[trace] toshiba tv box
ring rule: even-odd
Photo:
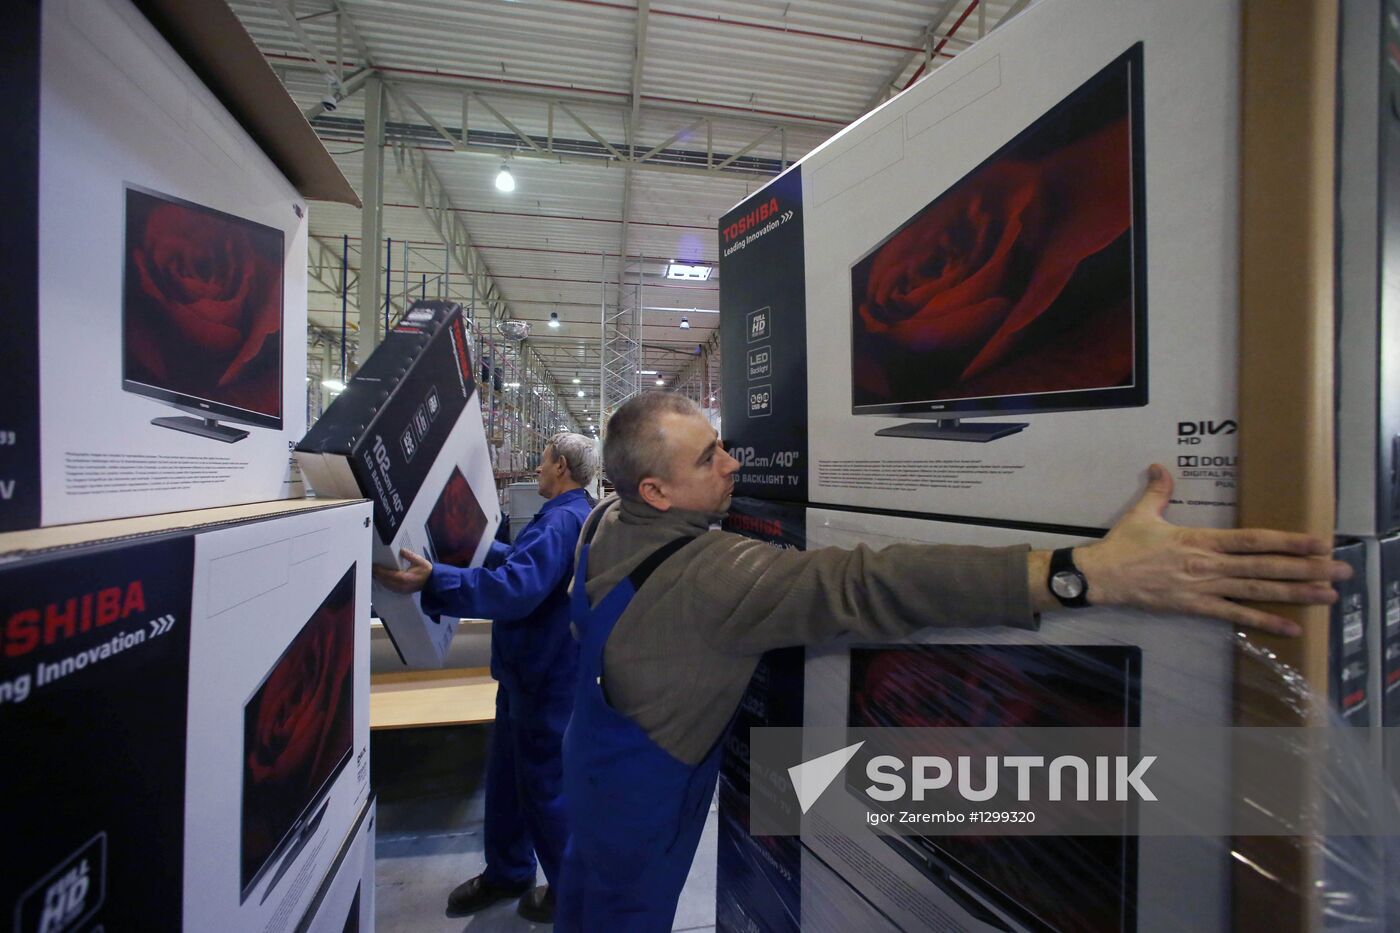
[[[776,933],[806,929],[801,912],[803,882],[800,840],[794,836],[754,835],[750,830],[750,813],[753,797],[768,798],[774,783],[784,780],[782,775],[756,770],[750,748],[751,729],[802,726],[804,652],[801,645],[769,651],[757,662],[732,724],[724,736],[717,795],[718,809],[715,866],[715,929],[729,933],[752,930]],[[804,505],[739,497],[732,502],[723,529],[786,551],[805,548]]]
[[[741,463],[736,493],[838,506],[1096,529],[1109,527],[1154,460],[1174,469],[1178,481],[1169,519],[1227,527],[1235,512],[1238,231],[1239,9],[1235,4],[1045,0],[998,29],[823,144],[720,219],[721,326],[725,384],[724,438]]]
[[[79,929],[206,930],[287,929],[305,913],[368,799],[368,695],[369,503],[300,500],[0,535],[0,617],[5,620],[0,658],[0,724],[8,751],[0,762],[0,792],[8,802],[0,818],[8,865],[0,884],[0,912],[23,931]]]
[[[485,434],[467,327],[460,306],[446,301],[418,301],[413,305],[298,445],[294,453],[316,495],[369,498],[374,504],[375,562],[399,567],[403,548],[436,562],[466,567],[482,563],[501,518]],[[396,594],[375,583],[372,589],[374,606],[403,664],[415,667],[442,667],[458,620],[424,615],[418,594]]]
[[[806,651],[803,729],[859,731],[862,739],[874,729],[1121,731],[1120,754],[1132,755],[1130,732],[1200,727],[1191,748],[1204,773],[1228,773],[1230,749],[1225,733],[1232,720],[1233,634],[1224,624],[1105,608],[1046,613],[1035,628],[926,628],[899,640],[879,641],[854,636]],[[869,824],[853,834],[818,823],[804,829],[802,842],[901,929],[925,929],[935,916],[946,929],[989,931],[1141,931],[1157,929],[1230,930],[1229,852],[1217,839],[1137,834],[1133,807],[1124,805],[1091,835],[1036,832],[992,834],[920,832],[898,826]],[[1070,536],[923,520],[901,516],[809,508],[807,515],[808,550],[829,546],[882,548],[906,543],[1060,547],[1090,543]],[[864,772],[853,767],[821,798],[838,814],[872,806],[910,809],[910,803],[874,804],[864,792]],[[1204,797],[1199,819],[1221,827],[1229,817],[1228,800]],[[1040,809],[1040,820],[1054,819],[1053,810]]]
[[[1400,536],[1390,536],[1378,542],[1377,581],[1379,604],[1375,617],[1380,631],[1378,640],[1380,647],[1378,668],[1380,676],[1381,725],[1387,728],[1400,727]],[[1400,778],[1400,757],[1392,765]],[[1395,749],[1400,752],[1400,741],[1395,741]]]
[[[307,204],[296,188],[150,22],[127,0],[6,4],[0,26],[12,41],[6,63],[9,142],[4,161],[11,184],[0,262],[8,324],[0,365],[0,531],[301,497],[305,492],[289,448],[305,431]]]

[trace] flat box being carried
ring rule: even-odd
[[[317,495],[369,498],[374,503],[375,563],[398,566],[402,547],[435,561],[464,567],[480,565],[501,521],[465,323],[460,305],[444,301],[418,301],[363,365],[298,446],[294,454]],[[376,584],[372,601],[403,663],[413,667],[441,667],[455,630],[456,619],[433,619],[422,612],[418,594],[396,594]]]

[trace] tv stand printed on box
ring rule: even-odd
[[[229,443],[233,443],[249,436],[248,431],[220,424],[216,419],[184,416],[166,416],[152,419],[151,424]]]
[[[1020,432],[1030,423],[1003,422],[999,423],[965,423],[957,419],[936,419],[938,420],[912,422],[896,425],[878,430],[876,436],[947,440],[983,443]]]

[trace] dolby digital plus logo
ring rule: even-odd
[[[1234,456],[1217,456],[1181,455],[1177,457],[1177,468],[1186,469],[1232,468],[1238,465],[1238,458]]]

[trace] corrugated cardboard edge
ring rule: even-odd
[[[362,207],[361,200],[225,0],[134,0],[135,4],[225,106],[304,197]]]
[[[1240,435],[1240,524],[1247,527],[1273,527],[1331,538],[1335,526],[1334,457],[1334,187],[1338,0],[1280,0],[1260,5],[1246,0],[1242,5]],[[1322,869],[1313,836],[1320,828],[1307,824],[1299,837],[1237,837],[1232,840],[1233,930],[1306,931],[1323,929],[1317,883]],[[1306,635],[1296,640],[1250,635],[1248,639],[1302,674],[1317,697],[1327,697],[1327,607],[1280,610],[1300,622]],[[1282,698],[1237,692],[1237,724],[1311,724],[1313,712],[1291,708]],[[1296,783],[1297,799],[1316,799],[1315,775],[1300,770],[1277,778]],[[1237,680],[1249,662],[1237,653]],[[1251,799],[1250,788],[1237,788],[1238,799]]]
[[[0,563],[76,548],[207,529],[215,527],[270,519],[289,514],[346,506],[366,501],[362,499],[311,499],[282,500],[50,527],[0,534]]]

